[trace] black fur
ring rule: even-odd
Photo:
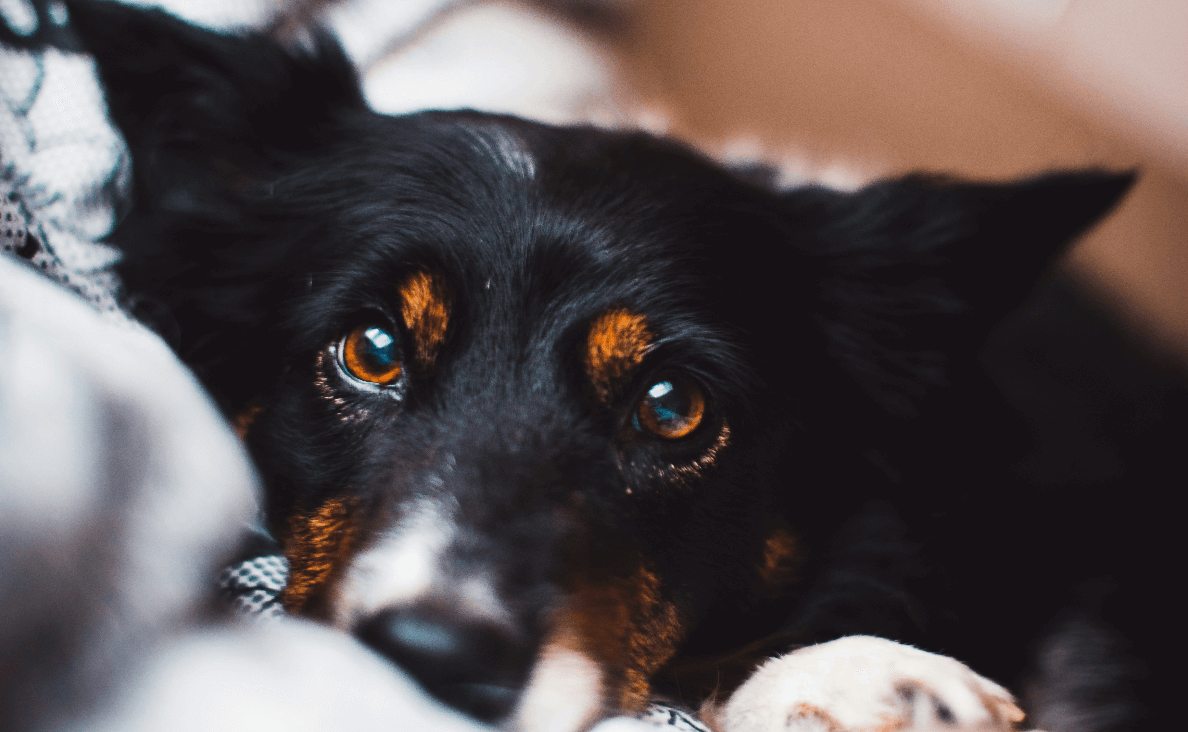
[[[262,404],[248,441],[267,486],[268,518],[281,530],[290,516],[350,486],[382,525],[401,497],[422,490],[449,454],[458,464],[446,479],[475,538],[460,560],[488,566],[523,629],[517,648],[535,649],[571,562],[597,567],[624,545],[643,548],[664,580],[664,591],[691,620],[687,639],[655,685],[691,704],[724,674],[721,658],[771,633],[786,647],[863,631],[948,653],[1018,690],[1027,677],[1038,705],[1049,692],[1031,659],[1046,631],[1089,613],[1130,645],[1111,662],[1131,680],[1151,650],[1138,608],[1158,600],[1158,573],[1134,523],[1150,524],[1170,451],[1138,440],[1169,419],[1140,415],[1129,435],[1100,439],[1121,450],[1114,473],[1069,478],[1028,446],[1069,426],[1059,413],[1095,402],[1103,389],[1069,390],[1063,403],[1048,388],[1062,379],[1029,371],[1053,323],[1102,322],[1059,285],[1050,286],[1039,307],[994,330],[1025,300],[1054,257],[1125,194],[1132,176],[1098,172],[1059,173],[1010,184],[972,184],[924,176],[875,183],[853,194],[810,187],[779,192],[724,169],[679,144],[638,133],[555,127],[473,112],[432,112],[389,118],[366,110],[349,64],[334,44],[318,37],[307,50],[284,50],[262,36],[214,36],[157,13],[76,1],[70,5],[81,42],[97,57],[114,119],[127,136],[134,158],[136,205],[112,239],[127,253],[122,270],[130,298],[150,313],[229,415]],[[445,273],[455,298],[451,329],[433,372],[412,375],[400,403],[333,384],[339,398],[366,418],[345,423],[315,388],[315,358],[365,311],[396,311],[396,282],[422,267]],[[712,421],[729,423],[730,444],[702,476],[682,477],[678,469],[706,452],[712,429],[673,444],[643,437],[627,424],[639,389],[660,369],[679,369],[698,380],[710,396]],[[588,320],[612,305],[643,312],[662,340],[622,399],[607,408],[590,400],[579,356]],[[798,535],[806,559],[796,583],[773,599],[755,593],[762,540],[777,515]],[[1176,415],[1177,386],[1146,375],[1130,398]],[[1092,729],[1128,729],[1157,705],[1147,685],[1129,693],[1125,712]],[[511,139],[533,160],[530,176],[496,153]],[[1079,461],[1100,444],[1082,439],[1066,459]],[[1113,413],[1076,424],[1123,425]],[[1088,342],[1086,359],[1115,346]],[[1083,587],[1107,587],[1086,606]],[[526,659],[507,678],[523,680]]]

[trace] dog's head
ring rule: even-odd
[[[151,13],[80,2],[71,5],[83,43],[96,54],[112,108],[133,152],[137,208],[117,233],[129,290],[166,304],[174,345],[241,425],[266,483],[268,516],[292,563],[287,607],[347,629],[418,676],[437,695],[486,719],[515,712],[527,728],[570,729],[647,702],[651,676],[675,655],[702,619],[744,611],[803,577],[815,544],[875,483],[870,451],[894,442],[927,414],[951,409],[944,392],[992,324],[1022,300],[1052,255],[1121,196],[1130,178],[1094,173],[1053,175],[1012,185],[970,185],[923,177],[880,182],[852,194],[814,188],[780,191],[722,168],[676,143],[637,133],[558,128],[472,112],[428,112],[393,119],[367,110],[350,67],[332,43],[287,51],[261,37],[218,36]]]

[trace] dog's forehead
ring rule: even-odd
[[[404,120],[387,135],[383,147],[342,174],[349,177],[366,176],[368,181],[339,181],[339,186],[361,192],[345,214],[343,228],[356,240],[347,255],[356,266],[369,254],[377,260],[372,270],[390,285],[410,266],[439,270],[466,295],[490,292],[490,297],[526,298],[534,306],[553,300],[588,300],[594,291],[614,302],[644,306],[649,301],[672,300],[672,290],[687,286],[699,276],[697,250],[710,247],[707,222],[716,223],[713,206],[697,199],[701,174],[721,190],[725,176],[707,165],[693,172],[675,169],[698,161],[643,138],[636,140],[598,130],[557,128],[472,113],[433,113]],[[676,179],[682,179],[686,190],[676,190]]]
[[[536,171],[536,162],[533,154],[523,139],[512,130],[502,125],[488,124],[463,123],[458,125],[461,144],[470,146],[473,151],[488,158],[495,165],[512,174],[527,180],[534,179]]]
[[[403,204],[416,199],[450,209],[456,206],[471,216],[504,215],[515,203],[527,205],[526,215],[543,205],[594,215],[634,218],[635,223],[662,223],[666,216],[701,220],[738,208],[738,197],[753,199],[757,187],[679,143],[641,133],[582,127],[557,127],[510,117],[473,112],[426,112],[399,118],[387,118],[367,128],[363,149],[354,148],[347,163],[353,169],[365,169],[367,177],[384,176],[384,170],[371,167],[374,161],[388,168],[387,175],[401,182]],[[374,190],[383,195],[392,191],[383,184]],[[482,210],[493,202],[503,203],[503,207]]]
[[[623,311],[640,317],[640,325],[622,331],[624,338],[606,340],[634,357],[654,341],[670,342],[691,335],[706,342],[716,339],[723,310],[713,304],[728,296],[716,258],[736,255],[740,242],[756,239],[737,225],[742,207],[763,203],[763,196],[715,166],[676,145],[642,135],[550,126],[476,113],[433,113],[389,120],[373,148],[357,149],[329,175],[318,170],[316,180],[353,192],[337,226],[342,247],[324,292],[339,303],[331,308],[344,317],[371,297],[399,315],[404,309],[411,273],[431,273],[449,299],[447,351],[480,347],[488,360],[543,353],[584,337],[605,313]],[[630,334],[648,332],[646,345]],[[609,322],[637,322],[614,317]]]

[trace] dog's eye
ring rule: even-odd
[[[675,440],[689,435],[700,425],[705,414],[706,400],[700,387],[693,380],[679,374],[670,373],[662,375],[648,386],[635,412],[633,423],[636,429],[642,432],[667,439]]]
[[[372,324],[364,324],[354,328],[344,337],[340,351],[342,367],[352,376],[362,381],[385,386],[395,383],[400,377],[402,370],[399,348],[396,338],[388,329]]]

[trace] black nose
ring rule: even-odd
[[[532,644],[512,631],[485,620],[464,617],[450,608],[433,605],[419,605],[384,611],[368,619],[355,630],[361,641],[394,661],[415,678],[433,695],[444,702],[483,721],[495,721],[506,717],[511,711],[526,681],[535,653]]]

